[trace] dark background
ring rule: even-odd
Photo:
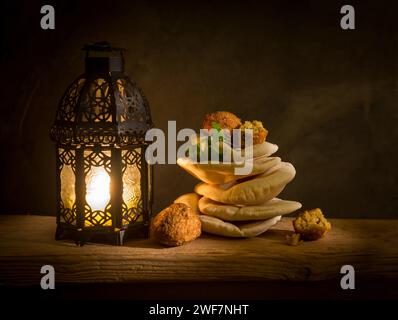
[[[126,61],[127,73],[138,82],[150,102],[153,120],[158,127],[166,129],[168,120],[176,120],[178,127],[198,128],[205,113],[221,109],[232,111],[242,118],[262,120],[269,131],[269,141],[280,145],[278,155],[295,165],[297,172],[296,179],[288,185],[281,198],[301,201],[305,208],[321,207],[328,217],[398,217],[398,171],[396,158],[398,153],[397,56],[398,6],[391,1],[349,1],[356,9],[356,30],[343,31],[340,27],[340,7],[347,2],[331,1],[126,1],[50,1],[8,1],[1,9],[1,123],[0,129],[1,151],[1,213],[55,214],[55,159],[53,145],[48,135],[59,99],[69,83],[83,71],[83,44],[90,41],[108,40],[115,45],[127,48]],[[192,190],[196,180],[175,165],[163,165],[156,168],[155,193],[155,213],[166,206],[179,195]],[[45,4],[55,5],[56,30],[40,30],[40,7]]]

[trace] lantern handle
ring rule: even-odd
[[[107,41],[102,41],[98,42],[88,43],[83,46],[82,50],[86,51],[86,57],[89,57],[89,53],[94,51],[101,52],[118,52],[123,59],[123,52],[127,50],[124,48],[112,47],[110,43]]]

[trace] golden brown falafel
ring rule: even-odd
[[[168,246],[180,246],[199,237],[201,233],[201,223],[198,217],[190,207],[182,203],[174,203],[160,212],[152,221],[150,227],[150,236],[157,241]]]
[[[219,111],[209,114],[206,115],[202,125],[202,128],[207,129],[209,130],[219,126],[222,129],[226,129],[230,130],[238,128],[241,126],[241,119],[239,118],[234,114],[230,112],[224,111]]]
[[[331,228],[331,224],[327,221],[322,212],[320,208],[316,208],[311,210],[305,211],[298,216],[293,222],[293,225],[296,233],[300,234],[300,237],[305,240],[316,240],[323,237]]]
[[[255,120],[253,121],[246,121],[239,127],[242,131],[242,137],[244,137],[244,130],[247,129],[251,131],[252,132],[253,140],[253,145],[263,143],[266,139],[268,132],[263,126],[262,122],[260,121]]]

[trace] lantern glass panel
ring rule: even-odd
[[[86,202],[85,211],[85,226],[89,227],[92,226],[111,226],[112,222],[110,210],[110,187],[111,181],[110,174],[111,152],[108,150],[102,151],[84,150],[84,167],[85,175],[86,193],[85,198]]]
[[[60,183],[61,187],[60,198],[61,196],[60,203],[61,212],[60,221],[75,225],[76,223],[76,202],[75,179],[75,170],[74,166],[75,162],[75,150],[66,150],[61,148],[57,151],[59,152],[60,166]]]
[[[134,221],[142,221],[143,217],[141,214],[142,210],[141,185],[141,149],[137,149],[129,150],[122,150],[122,157],[124,166],[123,177],[123,191],[122,196],[125,207],[123,217],[123,225],[127,225]]]
[[[98,211],[96,210],[104,211],[106,207],[110,200],[110,177],[103,167],[97,167],[93,166],[87,174],[86,177],[86,201],[93,211]]]

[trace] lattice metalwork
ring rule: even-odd
[[[142,91],[136,86],[135,86],[130,82],[125,79],[117,79],[116,82],[116,87],[117,91],[116,93],[118,108],[118,118],[120,122],[129,121],[136,121],[145,123],[147,121],[146,117],[147,113],[145,100],[144,100]]]
[[[111,211],[111,204],[108,204],[105,209],[104,211],[100,210],[97,210],[93,211],[89,205],[85,205],[85,225],[86,227],[95,226],[101,226],[99,227],[107,226],[111,226],[112,224],[112,219],[111,221],[112,216]]]
[[[112,173],[111,172],[111,160],[110,151],[89,150],[85,150],[84,153],[84,173],[87,174],[92,167],[92,166],[99,167],[104,167],[108,174]]]
[[[121,244],[125,235],[139,228],[146,234],[151,212],[152,169],[145,161],[144,155],[146,149],[145,134],[152,126],[149,105],[141,89],[124,74],[123,50],[113,48],[107,43],[85,45],[86,55],[86,71],[69,86],[60,101],[53,126],[50,131],[50,136],[56,142],[57,158],[57,239],[68,237],[73,238],[77,244],[82,244],[97,237],[104,236],[110,238],[114,244]],[[90,56],[91,51],[97,51],[100,55]],[[113,56],[116,51],[118,56]]]
[[[83,97],[81,102],[82,106],[82,121],[105,122],[112,121],[112,113],[109,83],[104,79],[100,78],[94,80],[88,85],[86,89],[86,93]]]
[[[57,121],[66,121],[73,122],[75,121],[76,111],[75,111],[78,103],[78,99],[80,95],[80,92],[85,82],[85,78],[79,78],[73,82],[69,88],[68,88],[66,93],[61,100],[59,108],[56,117]]]
[[[95,79],[83,74],[70,86],[61,100],[54,124],[50,133],[53,140],[64,144],[77,145],[81,143],[91,144],[100,143],[104,144],[117,143],[127,145],[145,143],[145,132],[153,126],[148,103],[141,89],[124,74],[118,74],[114,76],[107,74],[100,74]]]
[[[122,143],[129,143],[128,139],[131,137],[131,133],[134,132],[138,133],[138,136],[144,136],[147,129],[144,124],[150,122],[151,122],[148,104],[144,94],[138,86],[127,78],[120,78],[116,80],[115,92],[117,109],[117,118],[119,125],[119,136],[121,137]]]

